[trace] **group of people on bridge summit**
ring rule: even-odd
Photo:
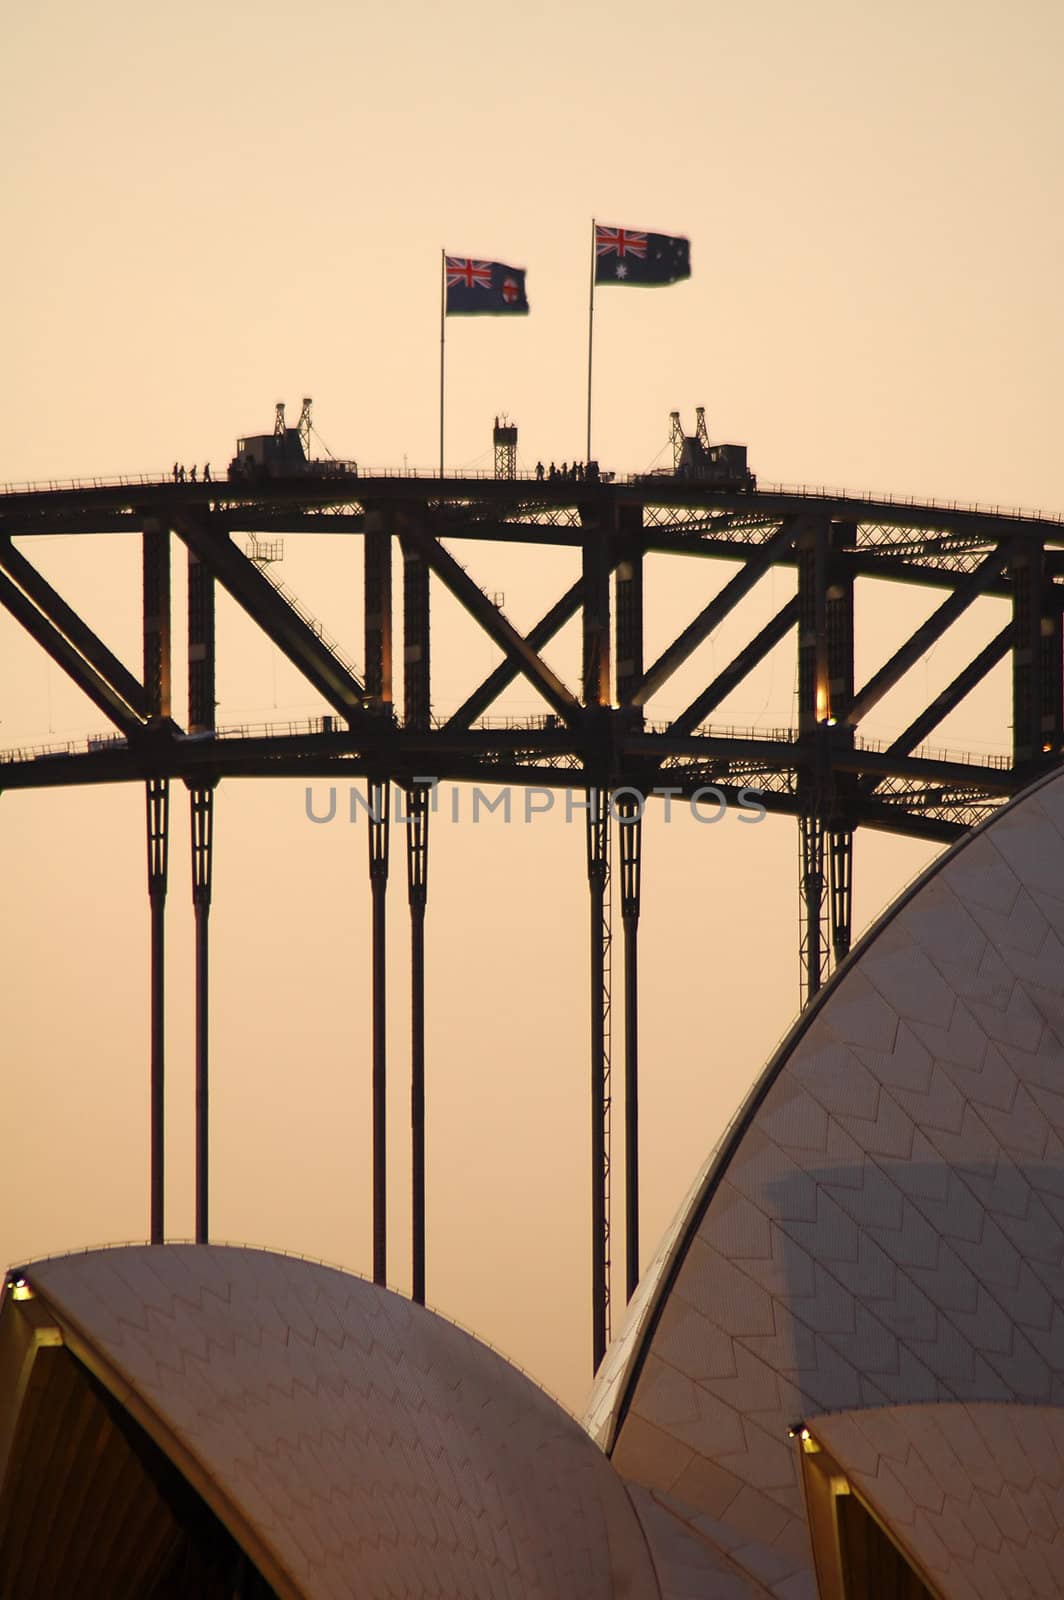
[[[174,483],[197,482],[197,468],[195,464],[190,468],[186,479],[186,470],[184,465],[175,461],[172,470]],[[213,481],[211,476],[210,463],[204,463],[202,482],[209,483]]]
[[[567,482],[599,482],[598,462],[592,461],[585,464],[575,462],[568,466],[564,461],[559,469],[552,461],[546,473],[542,461],[537,461],[535,471],[536,481],[543,481],[546,476],[547,481],[554,482],[562,481]]]

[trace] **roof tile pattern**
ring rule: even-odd
[[[662,1600],[769,1600],[769,1591],[735,1566],[725,1551],[686,1518],[684,1508],[670,1499],[633,1485],[629,1492],[651,1547]]]
[[[809,1420],[814,1436],[828,1448],[859,1492],[902,1545],[916,1557],[946,1600],[1057,1600],[1064,1591],[1064,1411],[1036,1406],[974,1404],[896,1407],[838,1414]]]
[[[815,1413],[930,1402],[1059,1404],[1064,1396],[1064,778],[1035,786],[944,857],[872,933],[797,1028],[755,1091],[737,1136],[709,1166],[674,1248],[643,1295],[590,1413],[591,1425],[625,1478],[676,1500],[781,1600],[805,1600],[816,1593],[797,1462],[787,1425]]]
[[[359,1597],[537,1600],[658,1595],[644,1540],[623,1486],[600,1451],[560,1407],[505,1360],[441,1318],[387,1291],[333,1269],[261,1251],[221,1247],[168,1245],[99,1251],[41,1262],[25,1272],[64,1328],[84,1341],[150,1407],[157,1441],[177,1440],[220,1488],[232,1533],[250,1528],[272,1554],[288,1592],[313,1600]]]

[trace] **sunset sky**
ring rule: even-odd
[[[596,305],[595,450],[604,468],[626,473],[669,464],[668,413],[705,404],[712,438],[746,442],[758,479],[1064,510],[1060,423],[1062,218],[1059,83],[1064,14],[1055,0],[718,3],[522,6],[189,0],[180,8],[43,0],[7,16],[0,65],[4,129],[0,482],[168,470],[175,458],[223,473],[238,434],[269,430],[275,401],[311,395],[323,446],[370,468],[431,466],[438,444],[440,250],[526,267],[529,317],[452,320],[448,330],[448,468],[489,469],[494,414],[517,420],[521,466],[583,456],[591,219],[690,237],[692,279],[666,289],[600,289]],[[428,916],[428,1296],[578,1408],[590,1380],[586,911],[583,832],[562,814],[473,826],[464,800],[459,821],[433,823]],[[368,894],[365,825],[308,823],[302,782],[226,783],[218,797],[213,944],[213,1237],[283,1247],[370,1271]],[[0,798],[1,1261],[144,1235],[147,1227],[148,945],[143,786]],[[784,818],[749,827],[655,814],[647,826],[642,953],[643,1260],[798,1005],[797,826]],[[192,955],[187,796],[174,787],[168,939],[168,1232],[192,1233]],[[135,671],[140,667],[139,546],[114,536],[23,543],[29,556]],[[103,719],[5,614],[0,616],[0,748],[84,737]],[[327,709],[223,596],[219,598],[219,724],[285,722]],[[406,868],[396,833],[391,898],[391,1281],[409,1288]],[[289,537],[278,574],[362,666],[360,541]],[[453,544],[478,581],[527,629],[577,574],[571,554]],[[887,738],[1003,624],[1001,602],[981,600],[861,728]],[[774,574],[669,684],[650,714],[676,712],[788,597],[792,578]],[[452,601],[433,592],[435,710],[453,709],[497,657]],[[733,568],[648,559],[648,659],[692,617]],[[858,677],[868,676],[936,603],[935,596],[869,582],[858,590]],[[935,851],[908,841],[862,834],[857,845],[857,921],[863,927]],[[790,640],[714,716],[722,724],[777,728],[796,721]],[[934,734],[936,747],[1009,750],[1007,665]],[[174,541],[176,709],[183,718],[184,550]],[[575,685],[578,641],[567,631],[546,658]],[[542,708],[521,684],[496,709],[526,716]],[[616,1216],[616,1310],[624,1293],[622,1215]]]

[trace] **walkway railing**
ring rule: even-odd
[[[320,641],[334,658],[351,677],[358,677],[354,663],[343,648],[299,599],[262,561],[256,563],[258,569],[289,608]]]
[[[972,514],[1016,521],[1036,521],[1064,526],[1064,513],[1036,509],[869,490],[855,491],[841,487],[759,482],[756,492],[758,496],[849,502],[863,505]],[[0,483],[0,496],[71,492],[144,486],[182,490],[216,489],[219,500],[268,489],[270,478],[243,485],[221,477],[208,483],[174,484],[171,472],[124,474]],[[348,487],[368,479],[441,481],[438,469],[413,467],[360,467],[341,480]],[[697,480],[686,482],[669,474],[601,474],[600,482],[647,489],[648,503],[653,503],[653,489],[700,487]],[[519,471],[515,480],[552,492],[568,487],[578,491],[595,485],[569,479],[538,480],[534,471]],[[445,471],[442,482],[502,482],[488,469],[460,468]],[[331,477],[316,478],[312,472],[307,481],[338,481]],[[708,482],[701,486],[711,490],[715,485]],[[284,479],[286,488],[294,480]],[[343,464],[354,470],[354,463]]]
[[[195,742],[293,738],[347,732],[346,719],[338,714],[325,714],[314,717],[276,721],[248,722],[219,727],[214,733],[188,736]],[[106,732],[80,739],[14,747],[0,751],[0,765],[50,758],[117,752],[128,747],[124,735]],[[696,730],[695,737],[758,743],[799,744],[801,736],[795,727],[767,727],[706,724]],[[1000,753],[983,753],[920,745],[904,758],[1006,770],[1012,767],[1011,756]],[[483,717],[473,724],[474,731],[530,733],[564,731],[564,721],[551,713],[526,717]],[[891,747],[888,741],[855,736],[854,749],[875,754],[889,754]],[[646,721],[641,730],[652,736],[665,737],[671,725],[666,721]],[[433,717],[433,728],[439,730],[446,726],[445,718]]]

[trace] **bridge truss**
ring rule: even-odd
[[[208,942],[215,788],[224,779],[276,776],[364,780],[367,790],[372,921],[373,1255],[375,1280],[384,1282],[387,1262],[385,936],[393,786],[403,794],[412,960],[413,1294],[425,1299],[424,934],[433,779],[586,791],[591,1020],[593,1357],[597,1367],[611,1332],[611,837],[618,840],[623,960],[626,1276],[629,1297],[639,1277],[637,962],[643,799],[657,795],[720,806],[756,789],[765,808],[799,822],[803,995],[810,1000],[851,945],[854,830],[863,826],[948,844],[1060,759],[1064,748],[1061,617],[1064,600],[1064,526],[1059,518],[814,492],[726,492],[669,478],[586,483],[341,474],[249,484],[130,483],[27,489],[0,494],[0,602],[110,721],[112,732],[70,747],[0,751],[0,789],[128,782],[145,784],[151,936],[151,1239],[164,1238],[163,960],[172,783],[190,790],[196,949],[196,1238],[208,1238]],[[215,725],[215,594],[219,584],[333,709],[299,728],[229,729]],[[137,668],[122,662],[32,563],[39,539],[127,532],[141,545],[143,656]],[[364,569],[362,673],[267,573],[262,556],[282,534],[326,533],[362,539]],[[569,548],[580,556],[580,576],[524,635],[449,551],[453,538]],[[1008,601],[1008,623],[887,743],[862,739],[862,720],[981,595]],[[796,591],[677,716],[652,721],[653,698],[774,568],[793,573]],[[936,608],[865,683],[855,679],[854,585],[872,577],[939,593]],[[431,587],[446,588],[503,657],[455,708],[440,712],[433,695]],[[1002,660],[1012,664],[1011,755],[994,758],[929,754],[925,739]],[[769,732],[715,729],[710,718],[726,697],[788,636],[797,662],[797,724]],[[644,651],[644,563],[654,553],[692,564],[691,593],[710,591],[699,611],[651,662]],[[188,702],[182,718],[171,701],[171,566],[176,540],[188,564]],[[565,684],[541,653],[572,619],[579,619],[583,661],[579,684]],[[490,720],[488,709],[521,676],[545,702],[539,716]],[[715,593],[704,574],[714,558],[740,564]],[[402,571],[401,611],[392,598],[394,568]]]

